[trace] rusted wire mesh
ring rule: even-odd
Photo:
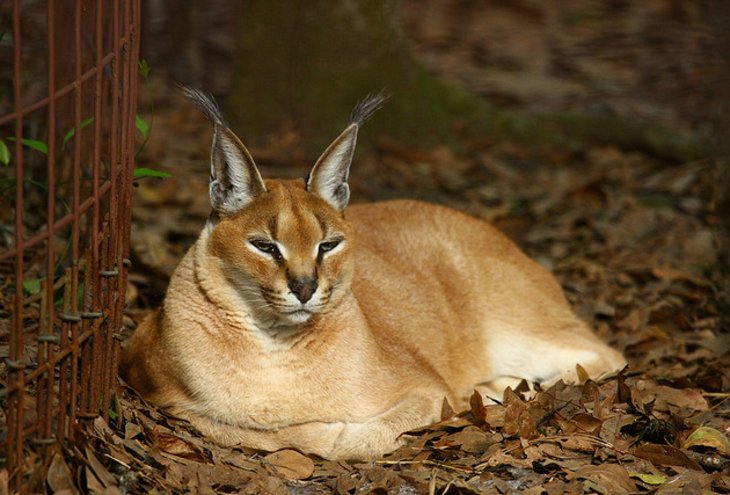
[[[116,337],[121,327],[129,249],[130,193],[133,171],[140,13],[139,0],[16,1],[0,3],[0,189],[0,358],[0,394],[4,423],[0,466],[5,468],[11,489],[24,483],[29,457],[43,456],[53,444],[73,435],[85,421],[110,415],[118,349]]]

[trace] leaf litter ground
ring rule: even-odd
[[[585,145],[581,150],[531,149],[510,143],[464,142],[459,151],[445,146],[419,150],[380,136],[373,151],[356,159],[351,182],[355,202],[414,197],[455,207],[491,221],[557,275],[576,311],[592,324],[601,337],[626,353],[629,369],[600,383],[558,384],[527,399],[522,389],[506,391],[494,404],[474,394],[469,411],[454,412],[444,403],[443,422],[408,433],[409,444],[383,459],[369,462],[333,462],[287,450],[273,453],[221,448],[199,436],[184,422],[161,414],[121,383],[109,426],[99,419],[55,455],[47,469],[38,469],[38,458],[29,453],[27,463],[37,487],[44,485],[52,492],[159,493],[492,493],[571,494],[672,493],[730,493],[730,406],[726,226],[721,223],[728,200],[726,166],[719,158],[672,165],[642,154],[604,146]],[[134,199],[133,262],[125,323],[130,330],[162,299],[167,280],[184,251],[194,241],[208,214],[206,172],[210,126],[181,100],[174,96],[167,109],[157,113],[153,136],[141,157],[141,164],[172,172],[170,180],[141,180]],[[296,153],[272,147],[252,150],[266,176],[302,177],[311,163]]]

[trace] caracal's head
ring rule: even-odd
[[[259,324],[270,330],[301,326],[336,306],[349,291],[354,268],[352,251],[354,241],[350,224],[344,218],[343,211],[349,200],[348,176],[359,127],[387,98],[381,94],[367,98],[353,110],[350,124],[328,147],[316,162],[306,180],[263,180],[250,154],[239,139],[224,122],[216,105],[210,98],[195,90],[185,88],[185,92],[215,124],[211,156],[210,198],[213,210],[207,229],[208,252],[223,268],[227,281],[236,291]]]

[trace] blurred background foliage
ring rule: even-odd
[[[636,0],[520,0],[511,2],[427,0],[291,0],[287,1],[147,0],[145,4],[143,54],[155,72],[211,92],[221,101],[234,128],[253,146],[279,145],[311,151],[321,149],[343,126],[354,103],[365,94],[385,88],[394,95],[392,101],[366,133],[385,133],[411,144],[455,143],[463,138],[489,143],[504,139],[535,146],[567,145],[570,149],[596,143],[646,151],[676,163],[719,153],[728,119],[728,60],[730,3],[719,1]]]

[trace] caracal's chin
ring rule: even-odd
[[[314,313],[312,311],[303,308],[303,309],[294,310],[289,312],[283,313],[279,316],[285,325],[294,326],[303,324],[310,320]]]
[[[271,309],[275,321],[273,326],[280,327],[299,327],[305,324],[316,314],[321,311],[324,304],[320,303],[317,298],[313,298],[306,303],[297,303],[291,302],[287,304],[279,306],[273,306]]]

